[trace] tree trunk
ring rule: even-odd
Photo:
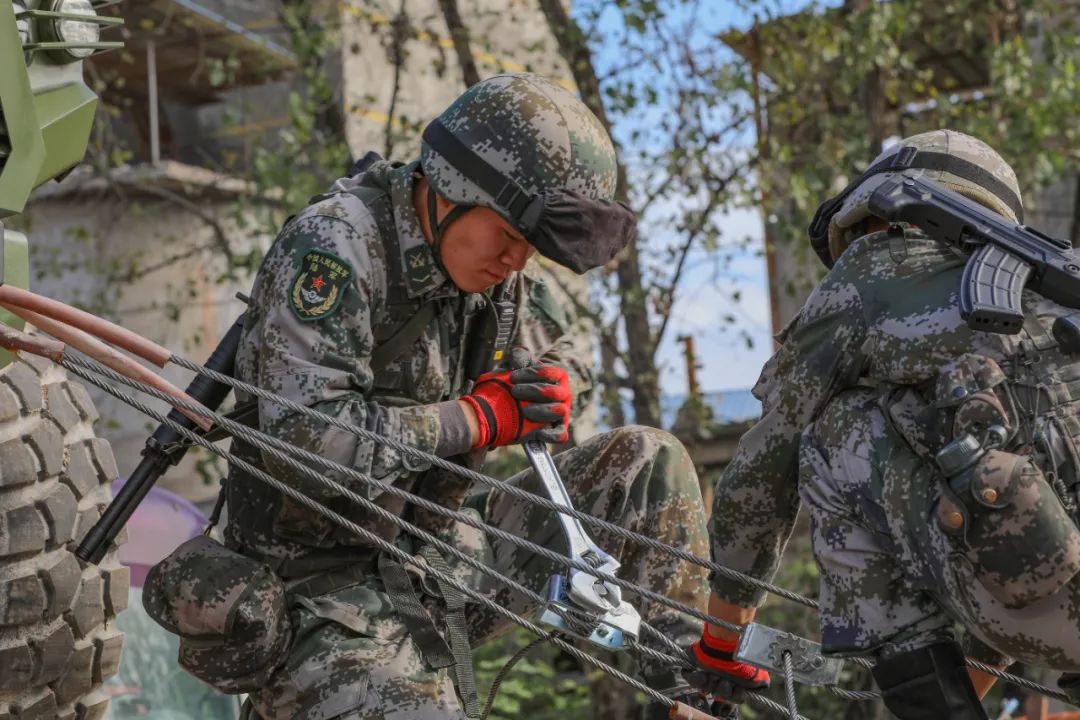
[[[876,157],[881,152],[883,143],[890,133],[887,104],[884,87],[885,76],[881,68],[875,66],[864,78],[861,88],[863,108],[867,118],[869,147],[868,161]],[[860,11],[870,6],[873,0],[845,0],[843,8],[848,11]]]
[[[1070,233],[1070,240],[1074,248],[1080,247],[1080,170],[1074,173],[1074,185],[1072,215]]]
[[[844,720],[887,720],[891,717],[880,698],[845,702]],[[863,690],[877,690],[876,686],[871,675],[867,671],[856,689]]]
[[[637,716],[638,710],[633,691],[624,683],[605,672],[590,673],[589,692],[593,709],[592,720],[630,720]],[[596,648],[580,642],[579,647],[602,660],[611,666],[629,674],[631,672],[629,658],[622,654],[601,651],[595,652]]]
[[[602,342],[600,347],[601,353],[601,366],[604,377],[610,379],[603,389],[600,401],[607,414],[607,424],[611,427],[620,427],[626,424],[626,419],[620,396],[618,383],[613,380],[618,377],[616,365],[617,355],[607,343]]]
[[[295,34],[290,39],[291,48],[296,55],[299,66],[305,69],[304,76],[309,79],[317,76],[326,77],[325,68],[336,59],[332,57],[335,51],[326,47],[323,54],[311,51],[313,47],[324,48],[324,43],[312,43],[310,38],[302,38]],[[321,131],[330,136],[340,138],[344,143],[346,122],[343,110],[343,101],[333,89],[326,88],[328,96],[315,98],[320,105],[320,109],[316,116],[317,125]],[[308,35],[318,34],[324,38],[326,33],[324,20],[318,16],[312,4],[304,0],[282,0],[282,11],[278,14],[284,26],[289,28],[289,23],[284,14],[289,11],[293,12],[301,32]]]
[[[883,84],[883,74],[880,68],[875,68],[867,74],[863,86],[863,93],[864,109],[867,118],[869,134],[869,148],[868,161],[876,157],[882,150],[883,142],[889,134],[886,100]]]
[[[655,365],[654,348],[656,344],[648,318],[648,311],[639,262],[636,236],[618,258],[616,270],[620,289],[620,311],[625,324],[628,350],[626,354],[627,369],[633,395],[634,419],[636,423],[656,427],[661,427],[659,378]],[[603,104],[601,90],[589,49],[579,26],[568,14],[561,0],[540,0],[540,5],[550,29],[558,44],[560,53],[568,65],[583,101],[597,117],[610,135],[612,127]],[[629,204],[625,169],[620,158],[617,168],[616,199]]]
[[[480,77],[472,54],[468,29],[463,22],[458,7],[457,0],[438,0],[448,28],[466,87],[470,87],[480,81]]]
[[[406,0],[400,0],[398,12],[391,21],[391,38],[390,59],[393,65],[393,78],[391,96],[384,132],[384,150],[383,157],[388,158],[393,157],[396,135],[394,127],[402,76],[405,67],[406,55],[404,47],[410,33],[410,21],[406,9]]]

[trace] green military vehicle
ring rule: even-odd
[[[96,410],[86,389],[67,379],[63,369],[40,357],[3,354],[0,376],[0,720],[35,718],[102,718],[109,703],[101,682],[118,671],[123,637],[112,621],[128,602],[129,570],[119,564],[115,547],[98,566],[78,560],[73,551],[78,540],[96,520],[110,497],[110,484],[118,475],[110,447],[93,433]],[[5,220],[22,212],[31,190],[47,181],[61,179],[84,155],[98,100],[83,79],[83,59],[118,44],[100,41],[100,30],[119,21],[98,14],[102,2],[87,0],[0,0],[0,226],[3,230],[2,283],[26,287],[29,273],[26,236],[4,227]],[[0,320],[20,328],[14,317],[3,312]]]

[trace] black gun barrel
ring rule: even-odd
[[[97,522],[89,531],[76,550],[76,556],[82,560],[95,564],[101,561],[108,548],[153,486],[164,473],[183,458],[190,446],[177,431],[162,423],[147,441],[142,459]],[[243,313],[234,323],[205,364],[207,368],[232,377],[234,371],[236,354],[245,318]],[[186,389],[187,394],[210,410],[215,412],[230,392],[230,387],[199,373]],[[168,415],[168,419],[189,430],[195,430],[195,423],[174,408]]]

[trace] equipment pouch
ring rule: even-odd
[[[1014,421],[1014,413],[1010,412],[1012,403],[1005,387],[1006,375],[992,358],[973,354],[965,354],[956,359],[942,370],[936,381],[934,391],[934,406],[942,415],[943,424],[941,429],[945,436],[945,442],[968,434],[981,439],[990,426],[999,425],[1011,435]]]
[[[953,440],[968,434],[982,440],[991,427],[998,426],[1009,436],[1013,435],[1015,423],[1012,398],[1005,384],[1006,376],[992,358],[966,353],[943,367],[937,377],[921,388],[900,385],[883,397],[883,405],[892,426],[922,458],[930,458]]]
[[[179,663],[191,674],[223,692],[233,694],[252,691],[265,686],[274,670],[286,659],[291,630],[283,583],[265,564],[231,551],[203,534],[184,543],[149,571],[144,587],[143,604],[150,617],[180,638]]]
[[[1026,456],[990,449],[969,469],[949,482],[952,491],[944,493],[936,508],[938,525],[960,546],[962,553],[970,562],[977,578],[988,592],[1010,609],[1023,608],[1058,591],[1080,571],[1080,533],[1038,467]]]

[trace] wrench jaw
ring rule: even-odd
[[[554,575],[549,578],[547,589],[547,604],[539,610],[539,622],[554,630],[573,635],[605,649],[615,651],[627,649],[628,642],[637,639],[640,631],[640,616],[633,606],[623,601],[605,611],[595,611],[580,607],[568,593],[567,578],[562,575]],[[574,616],[573,610],[587,613],[596,619],[590,622],[580,620]],[[580,573],[595,582],[596,578]]]
[[[594,612],[607,612],[617,609],[622,602],[621,589],[612,583],[606,582],[591,574],[572,568],[569,573],[569,582],[568,595],[577,605]],[[573,558],[594,565],[598,571],[614,575],[620,566],[619,562],[596,548],[583,556]]]

